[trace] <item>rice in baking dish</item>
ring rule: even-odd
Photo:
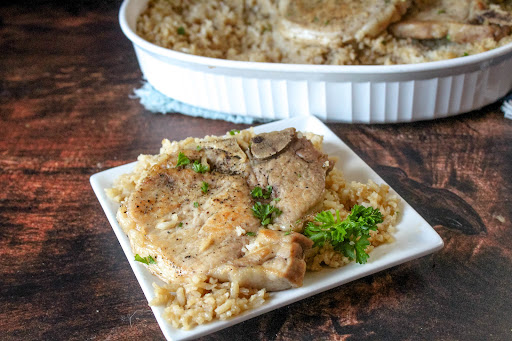
[[[151,305],[165,305],[165,318],[176,328],[189,329],[216,319],[224,320],[264,304],[269,295],[265,288],[257,289],[242,286],[236,281],[223,281],[203,275],[181,276],[163,286],[154,285],[155,295]],[[333,168],[326,176],[324,194],[319,211],[332,210],[339,210],[341,219],[345,219],[355,204],[379,209],[382,214],[383,222],[377,225],[378,229],[370,232],[371,236],[369,240],[371,245],[367,247],[367,253],[380,244],[393,242],[392,234],[398,218],[399,198],[390,194],[388,186],[377,184],[371,181],[367,183],[347,182],[339,169]],[[191,138],[176,142],[164,140],[159,155],[140,155],[133,172],[120,176],[106,193],[111,199],[121,204],[120,211],[125,210],[124,203],[153,165],[157,164],[169,154],[176,153],[181,150],[194,149],[202,142],[217,138],[212,136],[203,139]],[[347,264],[352,261],[335,250],[327,242],[323,247],[310,249],[306,256],[307,271],[318,271],[327,266],[337,268]],[[228,134],[222,138],[234,138],[242,150],[247,150],[251,140],[255,135],[252,129],[248,129],[234,135]],[[307,138],[317,150],[322,151],[322,137],[311,133],[298,133],[298,136]],[[132,222],[119,222],[128,235],[136,228]],[[267,229],[273,229],[272,224],[268,224]]]
[[[450,41],[450,34],[442,39],[419,40],[408,38],[397,38],[385,29],[379,34],[350,41],[334,41],[327,44],[317,44],[312,40],[304,42],[284,37],[278,29],[272,10],[278,6],[274,0],[228,0],[224,1],[204,0],[185,1],[181,0],[151,0],[147,8],[139,17],[137,23],[137,34],[148,41],[163,47],[190,54],[233,60],[283,63],[344,65],[405,64],[435,61],[465,56],[487,51],[512,42],[512,36],[508,35],[511,26],[504,26],[506,32],[497,37],[482,36],[471,42],[458,42]],[[391,0],[399,4],[405,0]],[[416,0],[419,4],[429,2]],[[311,21],[320,21],[316,16]],[[328,19],[323,24],[330,25]],[[442,14],[444,9],[437,12]]]

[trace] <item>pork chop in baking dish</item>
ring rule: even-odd
[[[510,33],[510,26],[512,26],[512,14],[503,7],[484,0],[415,0],[411,9],[401,21],[390,26],[389,31],[398,38],[412,38],[421,40],[446,38],[451,41],[459,43],[472,43],[486,38],[490,38],[498,40]]]
[[[278,4],[278,29],[283,36],[296,41],[311,42],[317,44],[328,45],[355,40],[360,40],[367,36],[372,37],[376,36],[386,29],[390,24],[399,20],[411,4],[411,0],[363,0],[359,1],[347,0],[280,0]]]

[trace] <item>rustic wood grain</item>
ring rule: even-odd
[[[162,335],[113,232],[89,185],[89,177],[96,172],[133,161],[141,153],[156,153],[163,138],[179,139],[189,136],[217,134],[247,126],[178,115],[153,115],[128,96],[140,85],[141,76],[130,42],[122,35],[117,22],[118,1],[3,1],[0,8],[0,340],[163,340]],[[442,251],[353,282],[205,337],[206,340],[512,340],[512,121],[504,119],[496,104],[475,112],[437,121],[391,125],[363,125],[329,124],[330,128],[350,146],[435,227],[446,243]]]

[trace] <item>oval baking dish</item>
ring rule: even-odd
[[[141,38],[135,32],[137,18],[147,5],[148,0],[125,0],[120,9],[119,18],[122,31],[132,42],[142,71],[148,82],[165,95],[189,105],[230,114],[244,115],[269,120],[311,115],[330,122],[365,123],[393,123],[435,119],[471,111],[492,103],[506,94],[512,87],[512,43],[483,53],[460,58],[419,64],[343,66],[264,63],[225,60],[187,54],[160,47]]]

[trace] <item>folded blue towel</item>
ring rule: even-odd
[[[512,92],[506,96],[504,97],[502,107],[501,105],[501,110],[503,111],[505,118],[512,119]]]
[[[134,96],[131,98],[138,98],[143,106],[148,110],[154,113],[160,113],[164,114],[173,113],[178,113],[196,117],[201,117],[209,119],[223,120],[239,124],[253,124],[257,122],[267,122],[271,121],[248,116],[228,114],[192,106],[170,98],[160,92],[147,82],[144,82],[142,87],[134,90]]]
[[[270,121],[272,120],[240,115],[228,114],[192,106],[178,101],[168,97],[157,90],[147,82],[144,82],[142,87],[134,90],[134,96],[131,98],[138,98],[143,106],[148,110],[154,113],[160,113],[164,114],[171,113],[179,113],[195,117],[201,117],[211,119],[223,120],[239,124],[251,124]],[[505,118],[512,119],[512,92],[503,98],[503,104],[501,109],[505,115]]]

